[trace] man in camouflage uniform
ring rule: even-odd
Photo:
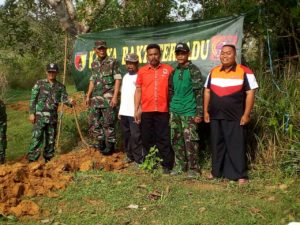
[[[198,67],[188,60],[190,50],[186,43],[177,43],[175,50],[178,65],[169,78],[169,86],[170,106],[171,118],[170,116],[171,126],[171,140],[175,155],[175,166],[171,173],[173,176],[186,170],[188,173],[188,178],[195,178],[199,173],[198,159],[199,153],[199,137],[197,131],[198,124],[202,121],[203,115],[202,97],[203,81],[201,73]]]
[[[47,79],[38,80],[34,86],[32,90],[30,102],[30,114],[29,119],[33,124],[33,131],[31,143],[29,147],[28,155],[27,156],[30,163],[39,159],[44,138],[45,134],[45,145],[43,155],[45,162],[49,161],[54,155],[54,151],[58,116],[57,112],[60,101],[70,107],[75,106],[75,101],[71,99],[68,99],[68,95],[66,91],[65,86],[56,80],[56,77],[58,73],[58,68],[57,64],[51,63],[46,66],[47,75]]]
[[[96,57],[91,66],[92,73],[86,98],[86,104],[89,105],[89,131],[91,136],[98,142],[94,147],[101,151],[104,154],[109,154],[114,151],[116,139],[115,127],[116,119],[116,112],[115,108],[118,102],[118,95],[122,78],[119,70],[117,61],[107,55],[107,46],[105,41],[99,40],[95,42],[95,47]]]
[[[5,153],[7,145],[6,135],[7,125],[7,118],[5,105],[3,101],[1,99],[0,101],[0,164],[4,164],[5,162]]]

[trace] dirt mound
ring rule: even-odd
[[[87,106],[85,105],[84,98],[84,94],[81,92],[77,92],[75,93],[70,95],[70,97],[74,99],[76,102],[76,111],[79,113],[85,111],[87,111]],[[12,109],[18,111],[29,111],[29,101],[19,101],[17,102],[12,104],[8,104],[7,107],[7,108]],[[66,106],[64,106],[63,111],[64,109],[64,113],[69,114],[73,114],[73,109]],[[61,104],[58,109],[59,112],[61,112],[62,106]]]
[[[38,205],[32,201],[28,200],[23,200],[23,197],[30,197],[42,195],[46,195],[49,197],[58,197],[53,191],[65,188],[72,180],[74,171],[86,171],[94,169],[102,169],[106,171],[119,170],[129,166],[123,163],[124,154],[120,152],[109,156],[104,156],[93,149],[82,149],[58,157],[45,164],[43,161],[40,161],[28,164],[22,160],[19,162],[9,165],[0,165],[0,214],[7,215],[13,214],[18,217],[25,216],[39,217],[41,212]]]

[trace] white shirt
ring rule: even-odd
[[[134,117],[134,96],[136,88],[136,84],[137,74],[130,75],[129,73],[126,73],[123,78],[122,80],[121,95],[121,102],[120,106],[119,115],[126,116]]]

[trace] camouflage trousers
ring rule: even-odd
[[[116,116],[115,109],[109,108],[96,108],[90,107],[89,112],[89,132],[90,136],[96,140],[97,142],[106,140],[104,141],[114,143],[116,142],[116,134],[115,130]]]
[[[170,119],[171,127],[171,141],[173,149],[175,153],[175,169],[179,172],[190,170],[199,170],[199,165],[198,163],[199,159],[199,137],[197,131],[197,123],[194,122],[194,116],[181,116],[175,113],[171,113]]]
[[[50,123],[47,118],[41,117],[36,119],[36,121],[34,125],[32,135],[32,139],[29,148],[28,154],[27,156],[29,161],[37,161],[41,153],[41,149],[43,145],[44,139],[45,137],[45,142],[43,155],[44,159],[49,160],[54,156],[55,148],[55,142],[57,127],[57,123]]]
[[[0,122],[0,159],[5,159],[5,153],[7,145],[6,133],[7,127],[7,123],[5,122]]]

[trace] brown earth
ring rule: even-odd
[[[29,197],[45,195],[49,197],[56,197],[59,195],[53,191],[64,189],[72,180],[74,175],[73,171],[86,171],[94,169],[102,169],[106,171],[116,170],[120,170],[127,167],[129,165],[123,163],[124,153],[120,152],[114,154],[110,156],[104,156],[93,149],[81,149],[58,157],[45,164],[42,160],[28,164],[25,159],[23,159],[13,164],[0,165],[0,214],[7,215],[14,215],[18,217],[27,216],[38,218],[42,213],[38,205],[34,202],[30,200],[25,200],[25,197]]]

